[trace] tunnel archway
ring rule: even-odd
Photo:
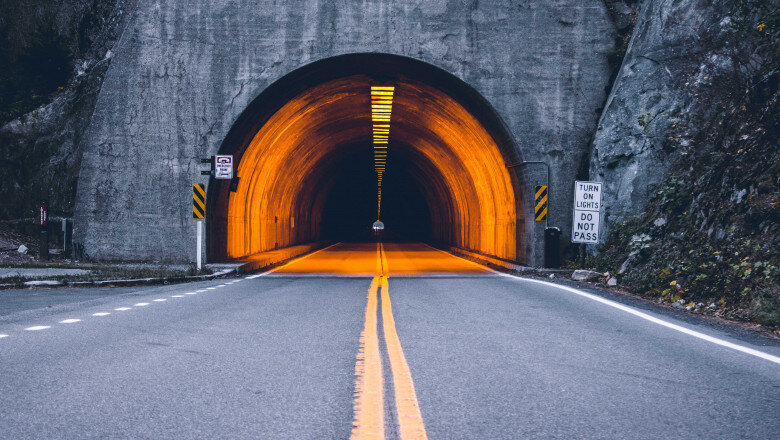
[[[264,90],[239,117],[220,147],[220,154],[234,154],[239,185],[231,193],[229,182],[212,179],[208,189],[207,248],[209,261],[235,260],[263,251],[327,239],[342,240],[366,236],[376,216],[376,188],[372,162],[370,85],[378,81],[395,85],[395,91],[387,165],[383,187],[383,218],[388,230],[410,238],[463,249],[511,261],[524,261],[525,213],[521,177],[506,165],[520,160],[515,143],[499,116],[483,97],[463,81],[441,69],[415,59],[395,55],[373,53],[344,55],[318,61],[289,73]]]

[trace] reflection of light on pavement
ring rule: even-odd
[[[487,268],[440,251],[421,243],[385,243],[384,247],[386,260],[391,276],[408,275],[485,274],[491,272]],[[376,272],[376,243],[342,243],[335,246],[294,261],[276,270],[273,274],[326,274],[360,276],[374,276]]]

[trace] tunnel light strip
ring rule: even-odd
[[[395,86],[371,86],[371,107],[372,129],[372,137],[374,152],[374,159],[375,171],[377,174],[377,219],[379,219],[381,212],[381,199],[383,176],[386,169],[387,154],[390,132],[390,122],[392,110],[393,97]]]

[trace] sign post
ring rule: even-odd
[[[205,184],[195,183],[193,185],[193,218],[197,220],[196,257],[197,270],[200,272],[202,268],[202,226],[206,211],[205,206]]]
[[[197,236],[196,240],[197,240],[196,249],[197,257],[196,255],[197,264],[196,262],[198,272],[200,272],[202,267],[202,225],[203,221],[198,219],[197,224]]]
[[[602,183],[598,182],[582,181],[575,181],[575,187],[573,217],[572,230],[572,243],[596,244],[599,240],[600,212],[602,203]]]
[[[38,218],[38,224],[40,228],[39,259],[42,260],[48,260],[49,256],[48,249],[48,230],[47,226],[48,222],[48,212],[47,203],[45,199],[41,203],[39,207]]]

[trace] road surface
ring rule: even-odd
[[[338,244],[267,273],[224,280],[156,287],[0,291],[0,438],[189,438],[316,439],[375,438],[486,439],[660,439],[771,439],[780,434],[780,347],[776,342],[718,327],[636,301],[501,274],[421,244]]]

